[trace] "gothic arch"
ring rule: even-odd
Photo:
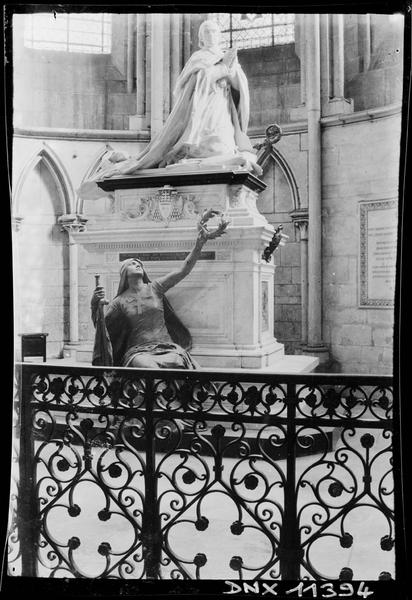
[[[13,196],[13,216],[20,216],[19,212],[22,189],[29,175],[36,167],[40,162],[44,164],[51,175],[58,191],[61,208],[63,214],[70,214],[74,208],[74,200],[75,196],[72,184],[64,166],[57,154],[43,141],[41,148],[35,151],[22,170],[16,184]]]
[[[82,179],[81,184],[82,184],[94,175],[99,167],[102,159],[105,154],[109,151],[113,150],[113,147],[108,143],[101,147],[98,151],[93,158],[89,167],[86,171]],[[83,210],[84,200],[78,196],[77,201],[77,207],[76,214],[83,214]]]
[[[298,187],[293,172],[285,158],[274,146],[262,148],[258,154],[257,161],[264,171],[269,165],[272,160],[281,170],[285,177],[290,189],[293,205],[293,210],[297,210],[301,208],[301,204]]]

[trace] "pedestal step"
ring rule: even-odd
[[[303,355],[286,355],[280,351],[269,357],[271,362],[265,365],[256,363],[257,366],[250,366],[253,362],[251,357],[247,357],[247,362],[243,356],[244,365],[241,364],[243,357],[229,356],[219,356],[218,362],[220,366],[216,368],[217,359],[216,355],[214,357],[203,356],[193,353],[193,357],[200,363],[201,369],[221,372],[230,370],[232,372],[241,372],[247,369],[276,374],[277,373],[308,373],[313,371],[319,363],[318,357]],[[92,358],[92,344],[88,343],[72,346],[65,346],[64,351],[64,361],[73,364],[91,364]],[[233,366],[227,363],[236,363],[240,366]]]

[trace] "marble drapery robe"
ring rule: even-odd
[[[247,79],[240,65],[236,62],[230,72],[222,61],[223,53],[217,50],[201,49],[192,55],[178,78],[175,89],[175,105],[160,133],[154,137],[143,152],[136,157],[123,157],[117,162],[113,162],[113,152],[104,158],[94,177],[83,183],[79,191],[80,195],[88,199],[98,198],[104,195],[95,182],[101,179],[124,175],[130,175],[142,169],[162,167],[183,161],[200,161],[207,165],[230,164],[244,166],[254,169],[260,174],[260,168],[255,162],[255,153],[246,134],[249,118],[249,93]]]

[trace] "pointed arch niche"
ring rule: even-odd
[[[276,266],[274,292],[274,317],[275,329],[274,334],[279,341],[285,344],[285,353],[292,354],[298,349],[302,340],[302,282],[301,241],[291,214],[301,210],[299,192],[293,172],[286,160],[278,150],[272,146],[263,149],[258,155],[258,162],[264,170],[261,177],[268,187],[259,195],[258,208],[271,224],[275,226],[282,224],[283,230],[289,237],[285,246],[278,249],[275,254],[274,258]]]
[[[20,223],[13,241],[14,269],[15,322],[15,334],[41,332],[48,333],[47,344],[47,353],[50,358],[60,356],[64,342],[68,335],[68,308],[69,297],[68,274],[68,244],[67,237],[58,224],[58,217],[71,211],[74,196],[73,190],[66,173],[55,154],[44,143],[23,168],[15,188],[12,213],[14,223]]]
[[[102,191],[102,198],[97,200],[85,200],[82,198],[78,197],[76,205],[77,208],[76,213],[82,215],[87,213],[90,214],[98,213],[105,210],[106,204],[108,200],[108,194]],[[106,153],[112,151],[113,147],[108,143],[98,150],[84,174],[81,184],[94,176],[101,165],[102,160]]]

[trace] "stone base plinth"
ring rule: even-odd
[[[205,368],[248,369],[271,369],[284,355],[284,349],[274,336],[274,288],[275,264],[262,261],[262,252],[272,239],[273,227],[256,208],[257,195],[266,185],[246,170],[219,169],[181,170],[175,168],[141,170],[138,175],[109,178],[98,185],[111,196],[87,204],[88,230],[73,235],[79,246],[79,288],[83,290],[80,308],[82,338],[91,341],[94,333],[90,318],[90,299],[94,286],[94,276],[97,272],[110,300],[117,294],[119,263],[129,257],[141,258],[152,281],[176,269],[193,247],[197,234],[197,221],[205,209],[220,210],[231,223],[224,236],[207,242],[193,271],[166,294],[175,311],[192,334],[193,342],[192,356]],[[75,351],[79,361],[91,362],[91,343]],[[207,224],[212,230],[219,222],[214,219]]]
[[[259,371],[271,374],[289,374],[310,373],[319,365],[319,360],[316,356],[293,355],[285,355],[283,352],[283,345],[279,344],[277,351],[270,355],[267,355],[267,365],[261,358],[257,360],[253,357],[247,357],[241,353],[236,357],[234,353],[217,355],[207,354],[205,350],[200,353],[195,351],[191,353],[198,363],[201,369],[209,370],[211,369],[217,373],[225,371],[238,372],[238,371],[259,369]],[[66,345],[63,352],[64,357],[63,362],[70,364],[91,364],[93,345],[92,343],[77,344],[75,350],[72,346],[66,353]],[[60,360],[54,359],[47,361],[59,364]],[[251,359],[249,363],[247,359]]]

